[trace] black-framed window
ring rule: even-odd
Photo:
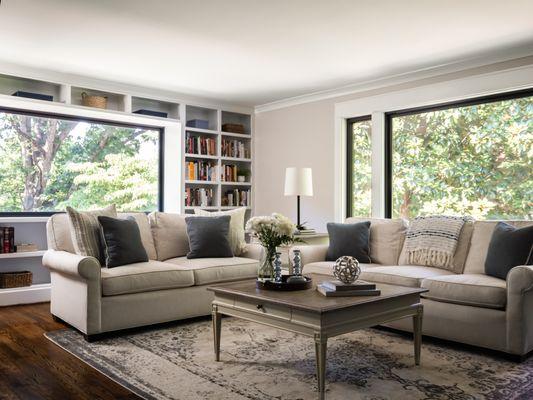
[[[413,217],[426,214],[445,214],[470,215],[478,219],[533,219],[533,90],[521,91],[414,109],[398,111],[386,114],[385,160],[386,164],[385,180],[386,184],[385,207],[387,217]]]
[[[347,119],[347,196],[346,200],[347,208],[346,213],[348,217],[353,216],[361,216],[365,217],[371,215],[371,176],[372,172],[371,159],[371,132],[372,126],[371,115]]]
[[[0,215],[20,216],[25,215],[47,215],[63,211],[67,205],[81,209],[99,208],[112,203],[116,204],[118,210],[146,212],[163,209],[163,162],[164,130],[160,128],[124,124],[92,119],[0,108]]]

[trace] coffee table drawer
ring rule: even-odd
[[[290,320],[291,316],[291,311],[289,307],[279,306],[274,304],[264,303],[258,300],[254,301],[242,299],[235,299],[235,308],[239,309],[244,309],[247,311],[262,315],[266,315],[284,319]]]

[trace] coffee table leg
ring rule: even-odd
[[[318,398],[321,400],[325,400],[325,387],[326,365],[327,343],[327,336],[319,333],[316,333],[314,338],[315,342],[316,361],[318,390],[319,394]]]
[[[414,346],[415,364],[420,365],[421,348],[422,338],[422,331],[423,309],[423,305],[420,304],[417,308],[417,313],[413,317],[413,324]]]
[[[214,343],[215,361],[220,361],[220,347],[221,325],[221,315],[218,311],[217,305],[212,305],[212,317],[213,331]]]

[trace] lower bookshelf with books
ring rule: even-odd
[[[216,199],[215,194],[216,192],[214,188],[194,187],[186,187],[185,192],[185,207],[212,207],[217,206],[215,199]]]

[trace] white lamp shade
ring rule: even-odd
[[[285,196],[291,196],[295,195],[306,196],[313,196],[312,169],[310,168],[302,168],[290,167],[286,168],[285,181],[285,185],[284,192]]]

